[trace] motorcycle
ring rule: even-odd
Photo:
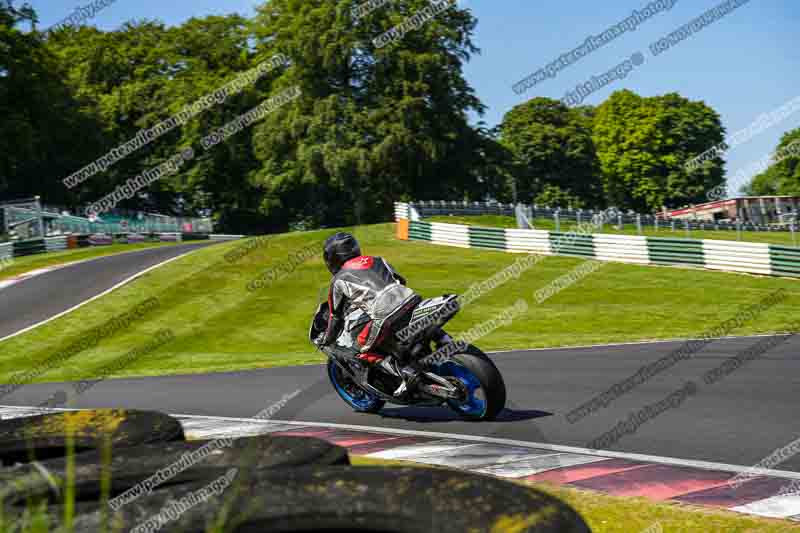
[[[312,321],[308,339],[328,357],[327,372],[333,388],[345,403],[358,412],[375,413],[381,410],[387,402],[396,405],[431,407],[447,406],[465,418],[475,420],[492,420],[505,408],[506,388],[501,374],[490,358],[475,346],[451,339],[441,327],[460,310],[455,294],[419,301],[391,328],[392,332],[373,352],[356,356],[359,351],[337,345],[321,346],[319,341],[327,327],[329,312],[328,302],[320,303]],[[369,317],[363,314],[364,319],[348,326],[353,332],[369,323]]]

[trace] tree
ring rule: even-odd
[[[531,202],[546,191],[548,195],[556,194],[561,200],[574,199],[577,204],[598,206],[603,203],[602,185],[599,179],[599,164],[592,139],[593,110],[589,107],[570,108],[559,101],[542,97],[538,97],[517,106],[506,114],[500,127],[500,141],[513,156],[513,164],[520,201]]]
[[[749,195],[759,196],[764,195],[783,195],[800,196],[800,127],[783,134],[773,155],[772,164],[764,171],[753,177],[750,183],[742,188],[742,192]]]
[[[681,205],[705,201],[707,191],[724,182],[722,162],[719,158],[705,163],[694,171],[687,171],[686,162],[723,140],[724,131],[718,114],[702,102],[693,102],[675,93],[649,98],[641,97],[628,90],[621,90],[614,93],[598,107],[594,122],[593,137],[601,167],[605,197],[609,204],[642,212],[657,210],[666,205]]]
[[[63,187],[54,187],[53,183],[85,158],[99,137],[98,133],[101,128],[93,117],[84,113],[76,101],[74,92],[66,81],[66,74],[55,56],[37,32],[23,32],[16,27],[25,22],[36,23],[36,14],[26,5],[17,10],[10,1],[0,5],[0,195],[7,198],[28,197],[40,194],[51,203],[71,203],[75,196]]]
[[[474,170],[482,140],[468,124],[468,111],[483,112],[483,107],[462,75],[463,64],[476,50],[470,38],[476,22],[469,12],[452,6],[393,44],[379,48],[372,40],[430,4],[422,0],[399,0],[356,21],[350,10],[360,2],[352,0],[274,0],[260,6],[253,27],[257,49],[262,58],[280,52],[290,57],[292,64],[274,84],[273,93],[297,85],[303,96],[272,113],[254,129],[254,146],[262,167],[252,177],[262,191],[261,210],[295,219],[302,218],[331,225],[391,219],[392,202],[402,198],[447,198],[474,195],[479,188]]]

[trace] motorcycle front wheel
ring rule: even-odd
[[[379,397],[367,392],[363,389],[344,373],[338,364],[334,360],[329,359],[327,367],[329,378],[334,389],[341,398],[352,408],[357,412],[372,413],[377,413],[384,405],[386,402]]]

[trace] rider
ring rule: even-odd
[[[359,244],[352,234],[340,232],[329,237],[324,244],[323,258],[328,269],[333,276],[328,293],[329,313],[328,325],[320,340],[320,346],[331,346],[338,340],[346,324],[349,330],[343,337],[345,345],[349,345],[350,350],[342,350],[342,340],[337,345],[340,353],[345,351],[353,358],[372,363],[380,361],[384,357],[372,353],[394,331],[392,327],[407,316],[421,300],[420,296],[406,286],[406,279],[398,273],[382,257],[362,256]]]

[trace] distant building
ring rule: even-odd
[[[735,220],[757,224],[765,224],[787,222],[793,219],[798,220],[797,215],[800,209],[800,197],[794,196],[754,196],[736,198],[705,203],[674,210],[665,210],[658,214],[659,218],[672,219],[687,219],[705,221]]]

